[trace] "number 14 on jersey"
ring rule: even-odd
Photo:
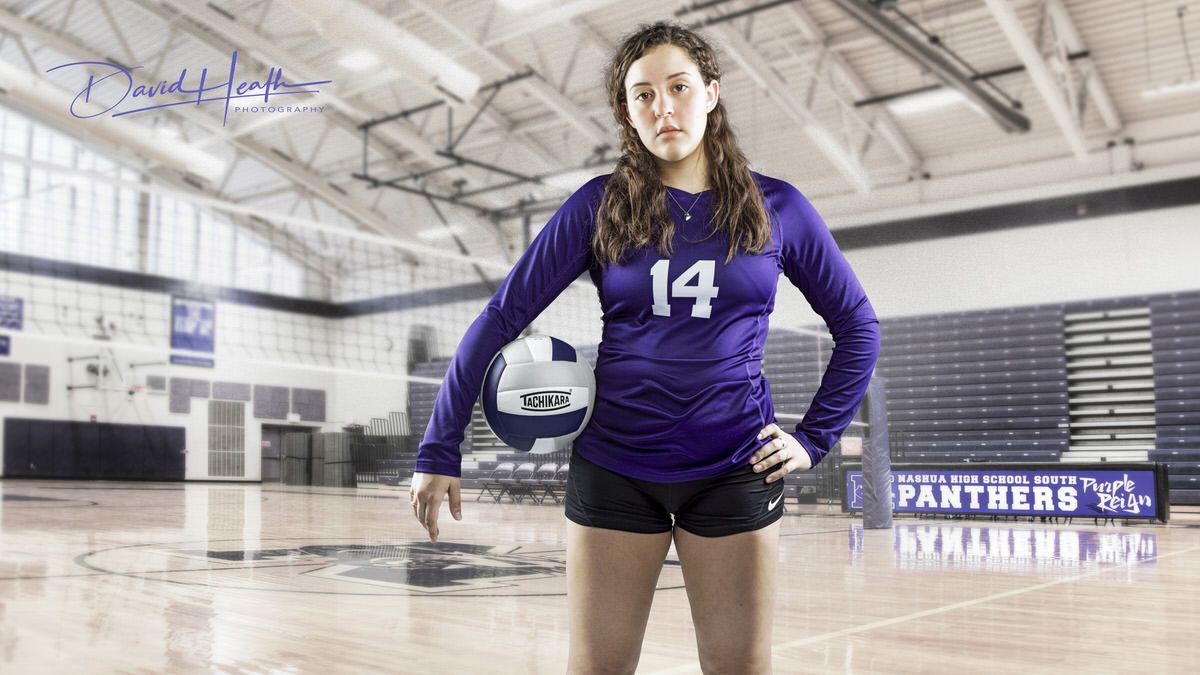
[[[718,295],[719,288],[714,285],[715,260],[699,260],[670,283],[670,293],[676,297],[691,297],[696,299],[691,311],[691,317],[707,319],[711,317],[711,300]],[[655,263],[650,270],[653,284],[653,314],[659,316],[671,316],[668,291],[669,260],[663,259]],[[689,285],[694,278],[695,285]]]

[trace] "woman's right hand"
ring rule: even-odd
[[[418,472],[414,472],[410,485],[410,501],[414,515],[426,530],[432,542],[436,542],[439,532],[437,524],[438,514],[444,495],[448,492],[450,497],[449,504],[451,513],[456,520],[461,520],[461,480],[457,477]]]

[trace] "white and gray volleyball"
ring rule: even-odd
[[[539,454],[566,448],[585,428],[591,417],[595,401],[595,377],[591,365],[571,345],[559,339],[544,335],[532,335],[509,343],[495,356],[485,376],[482,394],[482,404],[489,427],[500,440],[514,449]]]

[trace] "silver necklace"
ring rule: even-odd
[[[692,204],[688,209],[684,209],[680,203],[675,199],[668,189],[668,196],[684,213],[684,218],[687,222],[691,217],[690,212],[696,205],[703,192],[697,194]]]

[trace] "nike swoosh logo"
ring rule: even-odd
[[[776,499],[769,502],[768,505],[768,511],[773,510],[775,507],[783,497],[783,493],[781,493]]]

